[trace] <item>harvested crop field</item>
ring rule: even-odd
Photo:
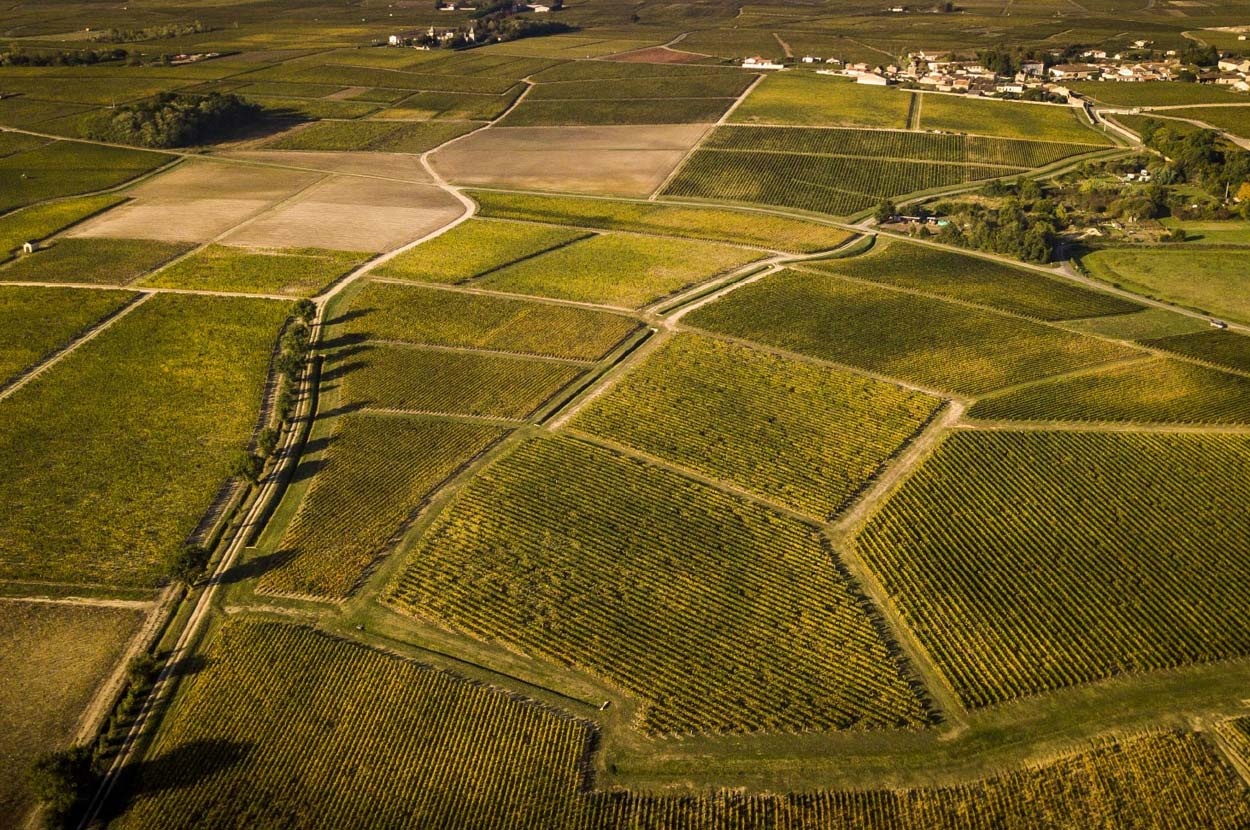
[[[87,237],[143,238],[174,242],[202,242],[213,238],[317,181],[319,174],[296,170],[205,162],[190,162],[140,185],[131,191],[131,201],[77,226],[69,235]]]
[[[440,173],[457,184],[510,187],[634,196],[650,195],[666,178],[707,129],[703,124],[631,127],[609,126],[587,127],[537,127],[491,128],[477,133],[431,156]]]
[[[292,200],[223,238],[223,243],[230,245],[283,248],[317,247],[353,251],[387,251],[414,240],[450,222],[463,212],[463,207],[455,198],[438,188],[380,179],[349,176],[330,176]]]

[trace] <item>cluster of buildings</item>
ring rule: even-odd
[[[843,63],[840,59],[804,56],[799,63],[825,66],[817,72],[847,76],[862,84],[882,86],[903,83],[942,92],[955,92],[989,96],[1002,95],[1020,95],[1035,89],[1064,98],[1069,96],[1065,84],[1077,81],[1095,80],[1133,82],[1178,80],[1188,70],[1173,51],[1166,52],[1162,61],[1138,61],[1125,59],[1119,54],[1110,55],[1102,50],[1089,50],[1080,56],[1085,62],[1047,65],[1042,61],[1023,61],[1012,75],[1004,75],[976,61],[954,59],[948,54],[911,53],[901,65],[874,66],[864,63]],[[1215,70],[1193,73],[1199,82],[1226,85],[1238,91],[1250,91],[1250,59],[1231,57],[1221,59]],[[780,70],[786,67],[781,63],[754,56],[741,63],[746,68]],[[1138,50],[1150,47],[1150,41],[1137,41],[1134,45]]]

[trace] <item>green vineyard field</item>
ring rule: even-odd
[[[600,229],[612,229],[751,245],[798,253],[809,253],[833,248],[850,238],[850,233],[839,228],[795,218],[724,209],[656,203],[484,191],[471,193],[480,206],[480,216],[578,226]]]
[[[211,245],[180,260],[150,277],[140,281],[140,285],[206,290],[311,296],[367,261],[373,254],[310,248],[278,250],[244,249],[220,245]]]
[[[580,413],[572,426],[720,478],[822,519],[837,511],[933,413],[940,402],[929,396],[845,372],[819,367],[703,337],[683,334]]]
[[[1069,378],[1058,379],[978,401],[969,411],[970,417],[992,420],[1159,422],[1201,424],[1250,424],[1250,378],[1175,360],[1153,359]]]
[[[787,270],[737,290],[716,302],[694,311],[682,321],[698,327],[853,366],[934,388],[971,395],[1140,353],[1128,347],[1062,331],[1034,323],[898,291],[842,280],[829,275]]]
[[[694,152],[665,190],[665,196],[680,198],[703,198],[780,206],[836,215],[848,215],[873,207],[883,199],[917,191],[968,183],[1023,172],[1024,168],[900,160],[853,156],[827,156],[774,152],[711,150],[699,149]]]
[[[481,637],[506,642],[597,673],[645,700],[641,726],[654,733],[783,731],[921,725],[932,718],[870,620],[866,606],[812,528],[670,472],[570,439],[535,439],[475,477],[420,542],[387,598],[398,609]]]
[[[1221,367],[1250,374],[1250,337],[1222,331],[1208,331],[1150,339],[1140,341],[1142,345],[1187,357]]]
[[[565,363],[483,353],[398,346],[370,345],[364,351],[342,358],[331,371],[343,376],[347,400],[370,407],[519,419],[526,418],[554,395],[584,373],[585,367]]]
[[[1013,267],[986,259],[941,249],[895,241],[883,243],[879,240],[872,252],[866,255],[807,264],[836,274],[924,292],[947,298],[985,305],[1000,310],[1046,320],[1095,317],[1140,311],[1142,306],[1120,298],[1086,289],[1036,272]]]
[[[638,308],[719,275],[742,267],[761,257],[760,252],[707,242],[668,238],[604,233],[495,270],[475,282],[479,286],[500,291],[604,304],[627,308]]]
[[[598,359],[640,326],[635,319],[612,313],[558,305],[370,281],[355,299],[354,308],[339,325],[342,333],[372,338],[475,348],[588,360]]]
[[[20,281],[123,285],[127,284],[189,250],[191,246],[186,244],[132,239],[60,238],[36,252],[20,257],[0,269],[0,281]]]
[[[421,282],[450,283],[461,282],[508,264],[569,243],[588,236],[589,232],[504,221],[468,221],[390,260],[373,270],[373,276]]]
[[[1027,167],[1042,167],[1069,156],[1090,151],[1090,146],[1050,141],[1015,140],[956,134],[941,134],[894,130],[775,128],[730,125],[718,127],[702,146],[708,149],[888,158]]]
[[[129,785],[135,795],[128,810],[110,824],[120,830],[243,830],[266,827],[378,830],[443,827],[508,828],[569,826],[594,727],[505,692],[292,625],[229,623],[214,639],[207,666]]]
[[[165,559],[189,537],[227,479],[230,459],[245,448],[257,421],[272,346],[289,309],[285,303],[257,299],[162,295],[151,298],[56,365],[50,372],[0,403],[0,489],[13,495],[0,520],[0,578],[149,587],[164,579]]]
[[[867,525],[857,546],[962,700],[969,706],[982,706],[1118,675],[1246,655],[1250,641],[1250,621],[1239,611],[1250,573],[1250,515],[1242,508],[1250,497],[1250,479],[1240,473],[1250,464],[1250,437],[1238,435],[1123,433],[955,432]]]
[[[115,291],[71,290],[39,287],[3,286],[0,290],[0,389],[24,370],[47,357],[105,316],[119,309],[136,295],[130,292]]]
[[[258,592],[337,600],[346,598],[368,567],[386,551],[388,541],[402,529],[436,487],[506,433],[497,427],[435,419],[355,413],[341,417],[331,438],[325,462],[317,470],[299,510],[280,543],[276,567],[266,571],[258,583]]]
[[[1244,787],[1210,744],[1194,733],[1156,732],[1095,744],[1089,748],[980,780],[934,788],[752,794],[729,791],[675,795],[592,790],[587,768],[596,737],[593,726],[534,701],[297,626],[237,620],[226,625],[209,645],[208,662],[148,754],[122,782],[130,803],[110,825],[122,830],[237,830],[276,826],[294,830],[403,830],[434,827],[567,830],[851,830],[1053,830],[1056,826],[1170,828],[1177,830],[1237,830],[1250,822],[1250,807]]]

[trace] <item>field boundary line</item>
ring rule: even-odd
[[[153,296],[151,293],[139,292],[135,297],[114,312],[106,316],[84,332],[38,364],[32,367],[0,391],[0,401],[7,399],[46,372],[86,343],[92,340]]]
[[[989,420],[968,419],[954,425],[953,429],[967,431],[998,432],[1060,432],[1115,433],[1194,434],[1222,434],[1237,435],[1250,434],[1250,423],[1236,424],[1209,423],[1112,421],[1053,421],[997,419]]]
[[[28,281],[5,281],[0,278],[0,286],[8,286],[113,291],[140,292],[147,294],[174,294],[199,296],[249,298],[293,302],[301,298],[294,296],[230,291],[218,291],[202,289],[188,289],[130,284],[126,285],[62,282]]]
[[[535,354],[524,352],[491,349],[476,347],[460,346],[378,338],[372,338],[361,341],[365,344],[376,344],[407,349],[445,352],[479,354],[521,361],[529,360],[561,364],[586,369],[597,365],[600,361]]]
[[[423,283],[398,280],[386,277],[370,277],[370,282],[390,284],[398,284],[421,289],[487,296],[509,299],[540,302],[553,305],[561,305],[632,316],[637,316],[638,310],[632,308],[556,298],[479,288],[461,284]]]
[[[1112,369],[1147,363],[1160,359],[1159,356],[1144,350],[1143,354],[1113,360],[1102,363],[1081,367],[1062,373],[1035,378],[995,389],[976,395],[973,402],[998,398],[1029,388],[1067,379],[1099,374]]]
[[[514,418],[502,416],[481,416],[449,411],[419,410],[391,407],[379,407],[365,406],[357,410],[354,414],[404,417],[406,416],[439,420],[451,420],[514,428],[522,426],[529,422],[523,418]]]
[[[547,422],[542,424],[544,428],[553,432],[560,430],[591,402],[613,388],[620,379],[631,371],[635,364],[643,360],[668,340],[668,330],[648,326],[642,339],[636,342],[632,333],[626,351],[598,375],[591,378],[569,398],[559,404],[546,415]]]
[[[863,153],[829,153],[794,150],[729,147],[701,147],[702,151],[714,153],[795,156],[826,159],[870,160],[897,163],[923,164],[929,166],[980,168],[991,168],[1009,171],[1003,175],[1015,173],[1024,173],[1038,168],[993,162],[908,158],[900,156],[886,156]],[[863,193],[816,182],[809,182],[827,189],[870,197],[874,194]]]
[[[913,632],[881,581],[859,554],[853,534],[922,466],[963,413],[965,405],[956,399],[944,402],[933,419],[890,464],[879,470],[876,478],[834,523],[826,526],[825,534],[844,565],[878,611],[883,622],[931,698],[931,703],[950,723],[952,730],[947,737],[953,737],[968,729],[967,710],[934,660]]]
[[[806,364],[833,369],[887,383],[895,387],[922,393],[934,398],[958,401],[966,405],[973,399],[964,395],[921,385],[892,376],[886,375],[861,366],[851,365],[785,349],[756,341],[686,324],[678,327],[679,331],[691,332],[710,338],[747,347],[752,349]],[[744,281],[736,284],[735,288],[743,285]]]
[[[867,133],[891,133],[909,135],[914,135],[918,132],[928,135],[927,131],[895,127],[871,127],[852,125],[828,124],[789,124],[769,122],[739,122],[725,125],[732,128],[818,131],[841,131]],[[937,136],[975,138],[979,138],[1010,143],[1024,143],[1081,147],[1088,147],[1099,150],[1118,149],[1113,145],[1100,143],[1019,137],[1012,137],[969,132],[953,133],[933,133]],[[910,90],[902,90],[906,92],[914,92]],[[903,159],[915,161],[917,159]]]
[[[561,433],[569,437],[635,458],[652,466],[666,469],[687,479],[764,507],[815,529],[821,528],[824,522],[822,518],[783,504],[758,493],[726,480],[636,448],[628,444],[574,428],[570,428]]]
[[[10,596],[0,596],[0,602],[15,602],[57,605],[99,607],[138,610],[150,610],[160,603],[160,599],[146,600],[131,600],[114,598],[69,596],[65,597],[32,596],[28,597]]]
[[[957,426],[966,409],[965,402],[948,398],[946,403],[930,422],[891,463],[880,470],[876,478],[842,513],[830,526],[831,541],[837,545],[850,538],[929,456],[949,430]]]

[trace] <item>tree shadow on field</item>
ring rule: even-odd
[[[288,486],[310,479],[323,469],[327,463],[324,453],[332,442],[333,436],[326,435],[310,439],[305,443],[301,457],[288,482]],[[323,413],[318,417],[329,417]],[[322,453],[320,457],[311,457]]]
[[[257,579],[269,571],[279,568],[295,555],[294,551],[287,549],[283,549],[272,553],[251,558],[232,567],[220,576],[219,580],[220,584],[227,585]]]
[[[370,365],[364,360],[345,361],[340,359],[335,361],[331,368],[323,372],[321,376],[323,383],[340,380],[352,372]]]
[[[181,744],[154,758],[133,761],[125,766],[121,772],[116,793],[102,812],[105,826],[118,817],[126,804],[193,786],[203,780],[243,763],[253,750],[255,744],[222,739],[200,739]]]
[[[333,350],[337,352],[336,356],[341,358],[343,356],[341,350],[351,347],[363,347],[362,344],[368,340],[368,334],[361,332],[351,332],[345,333],[337,334],[322,341],[321,346],[325,351],[329,352]]]

